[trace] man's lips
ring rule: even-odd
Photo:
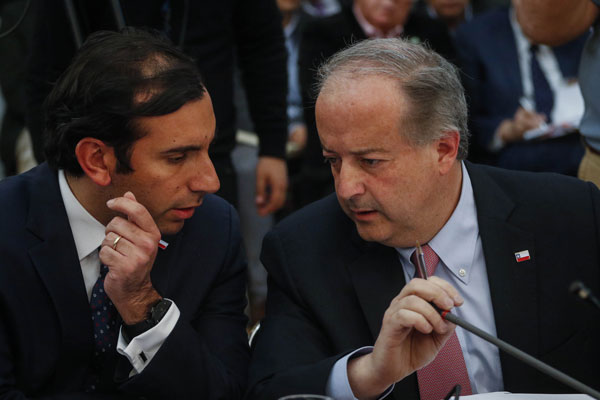
[[[354,219],[366,221],[372,219],[377,213],[377,211],[372,209],[350,209],[350,213],[351,212]]]
[[[202,204],[200,202],[200,204],[188,207],[174,208],[172,210],[176,217],[180,219],[188,219],[192,217],[196,208]]]

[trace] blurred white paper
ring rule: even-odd
[[[569,124],[575,127],[579,126],[579,124],[584,112],[584,102],[579,85],[577,82],[568,83],[564,81],[555,95],[555,100],[552,112],[552,122],[557,125]]]
[[[527,394],[503,392],[493,392],[489,393],[472,395],[464,396],[460,395],[460,399],[479,400],[593,400],[593,398],[584,394]]]
[[[573,131],[578,127],[584,112],[584,103],[579,86],[578,82],[562,82],[554,96],[554,106],[552,112],[552,124],[544,124],[538,128],[527,131],[524,135],[524,140],[530,140],[538,138],[551,138],[565,135]]]

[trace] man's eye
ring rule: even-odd
[[[331,164],[335,164],[338,160],[338,158],[336,157],[329,157],[325,156],[324,159],[324,163]]]
[[[170,157],[168,158],[168,162],[171,163],[176,164],[181,162],[185,160],[186,156],[184,153],[183,155],[181,155]]]
[[[362,159],[363,164],[367,165],[369,167],[373,167],[378,165],[381,161],[382,160],[372,159]]]

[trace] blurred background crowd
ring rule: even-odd
[[[585,149],[576,128],[584,110],[577,77],[580,57],[587,33],[556,48],[535,43],[522,32],[515,8],[519,6],[519,0],[293,0],[221,0],[217,1],[163,0],[0,0],[0,159],[0,178],[18,174],[44,161],[43,101],[85,37],[96,30],[117,29],[125,25],[150,27],[164,32],[197,62],[213,102],[218,129],[210,154],[222,184],[219,194],[236,206],[240,214],[249,265],[249,313],[253,322],[263,317],[266,294],[266,273],[258,260],[263,236],[278,219],[334,191],[329,166],[324,163],[315,125],[314,110],[316,69],[322,61],[353,42],[378,37],[401,37],[430,46],[456,65],[462,73],[470,109],[470,160],[512,169],[555,172],[575,176]]]

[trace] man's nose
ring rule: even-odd
[[[335,179],[336,193],[342,198],[349,199],[357,195],[364,194],[365,190],[362,173],[359,169],[349,165],[342,165]]]
[[[207,154],[200,163],[195,167],[196,169],[191,178],[189,185],[191,191],[198,192],[214,193],[218,191],[220,187],[220,182],[215,170],[214,166]]]

